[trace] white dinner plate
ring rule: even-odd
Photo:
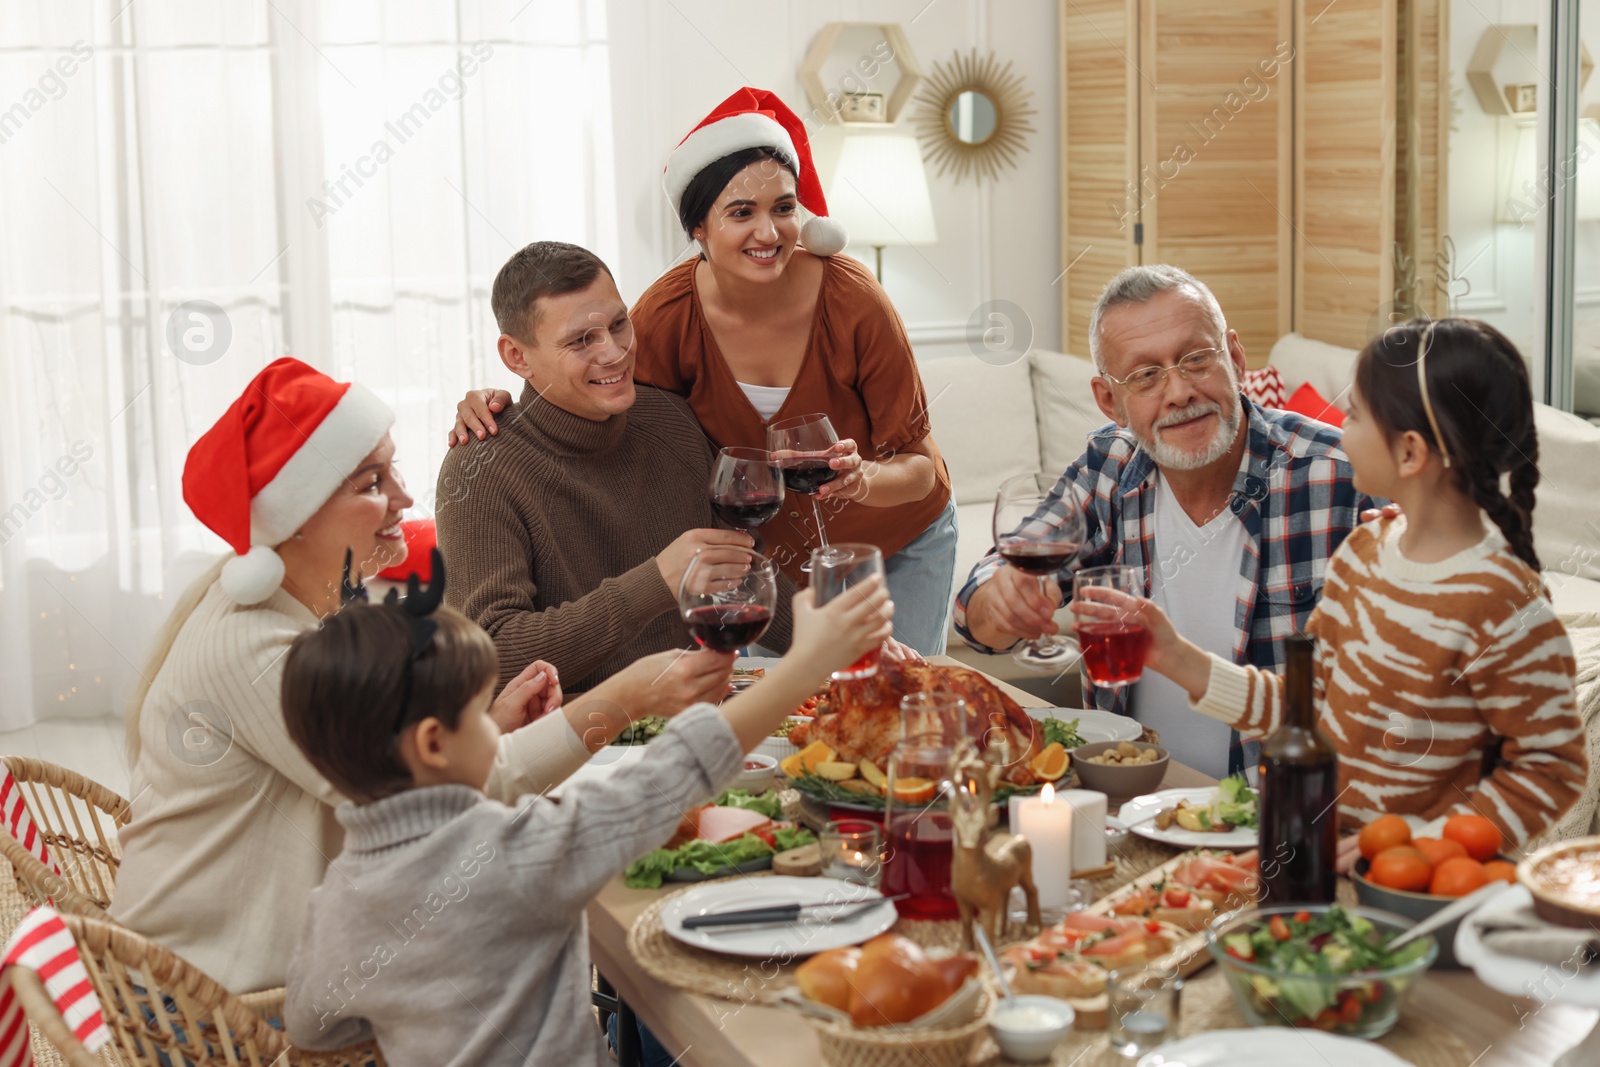
[[[1529,996],[1529,989],[1545,989],[1549,1000],[1584,1007],[1600,1007],[1600,974],[1586,969],[1569,978],[1564,967],[1551,965],[1523,957],[1494,952],[1484,945],[1478,933],[1478,922],[1532,905],[1531,894],[1525,886],[1517,885],[1483,905],[1459,923],[1454,952],[1460,963],[1473,969],[1479,979],[1492,988],[1514,996]]]
[[[1168,1043],[1138,1060],[1137,1067],[1276,1067],[1296,1063],[1336,1064],[1340,1067],[1407,1067],[1406,1061],[1372,1042],[1333,1035],[1316,1030],[1264,1027],[1260,1028],[1213,1031]]]
[[[819,921],[832,913],[828,908],[810,910],[799,922],[783,925],[686,929],[681,924],[686,916],[794,903],[844,905],[883,897],[876,889],[837,879],[822,877],[801,878],[777,876],[768,878],[735,878],[698,887],[673,898],[660,912],[665,933],[693,947],[734,956],[785,960],[806,956],[825,950],[859,944],[891,928],[899,916],[893,904],[882,904],[836,922]]]
[[[1214,793],[1214,787],[1169,789],[1134,798],[1124,803],[1118,813],[1119,820],[1132,826],[1132,832],[1148,839],[1184,848],[1201,847],[1243,849],[1257,847],[1259,835],[1257,829],[1240,827],[1224,833],[1191,831],[1175,825],[1164,831],[1148,820],[1162,809],[1174,806],[1181,800],[1187,800],[1193,805],[1209,805]]]
[[[1078,719],[1078,734],[1087,743],[1110,741],[1136,741],[1142,734],[1142,727],[1134,718],[1097,709],[1031,707],[1023,709],[1030,717],[1039,720],[1053,718],[1065,721]]]

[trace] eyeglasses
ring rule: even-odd
[[[1161,387],[1171,371],[1177,370],[1184,380],[1193,381],[1204,379],[1216,370],[1222,361],[1225,350],[1218,348],[1204,348],[1194,350],[1180,357],[1172,367],[1147,366],[1137,369],[1121,380],[1103,371],[1101,376],[1114,383],[1123,386],[1135,395],[1149,395]]]

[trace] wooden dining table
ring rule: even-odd
[[[817,1039],[808,1024],[794,1011],[686,993],[648,977],[631,958],[626,940],[636,917],[669,890],[629,889],[619,876],[606,886],[587,910],[592,960],[622,998],[668,1049],[679,1053],[682,1067],[813,1067],[822,1062]],[[1428,972],[1408,1000],[1404,1011],[1422,1013],[1444,1024],[1470,1051],[1470,1067],[1527,1067],[1549,1064],[1595,1027],[1597,1011],[1501,994],[1479,981],[1470,970]],[[1215,785],[1215,779],[1172,760],[1162,788]],[[1024,707],[1048,706],[1044,700],[997,679],[990,679]],[[934,664],[961,665],[947,657],[935,657]]]

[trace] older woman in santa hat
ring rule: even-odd
[[[699,246],[699,256],[668,269],[632,307],[638,381],[685,395],[706,433],[720,446],[768,447],[768,424],[809,413],[825,413],[841,439],[829,462],[840,474],[817,492],[829,541],[874,543],[882,550],[896,611],[894,638],[925,655],[944,653],[953,588],[957,535],[948,471],[930,433],[928,402],[902,321],[869,270],[841,252],[846,242],[842,226],[829,218],[803,123],[774,93],[744,87],[717,106],[673,151],[665,168],[664,190],[687,236]],[[791,504],[761,529],[774,560],[796,579],[820,535],[809,509]],[[452,445],[496,430],[492,414],[511,402],[508,392],[468,393],[451,437]],[[801,225],[802,209],[814,216]]]
[[[333,808],[344,799],[310,765],[288,736],[279,702],[282,660],[294,638],[340,607],[341,577],[348,552],[367,576],[406,557],[400,515],[413,502],[393,465],[391,409],[360,384],[338,382],[292,358],[267,366],[188,454],[183,477],[184,498],[197,517],[234,549],[185,591],[163,628],[127,715],[133,820],[121,831],[123,855],[110,915],[166,946],[236,993],[281,986],[311,895],[343,839]],[[504,733],[488,792],[505,800],[561,782],[631,721],[627,708],[641,714],[666,714],[685,673],[666,653],[644,659],[565,708],[554,668],[536,660],[502,692],[491,711]]]

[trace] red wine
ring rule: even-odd
[[[1028,574],[1038,576],[1048,576],[1061,570],[1076,556],[1079,546],[1074,543],[1059,543],[1039,542],[1018,538],[1004,538],[998,544],[998,553],[1007,563]]]
[[[823,459],[786,460],[781,466],[784,482],[787,489],[806,495],[814,495],[821,487],[837,478],[840,472],[828,466],[830,461]]]
[[[895,814],[887,828],[888,852],[881,879],[881,892],[886,896],[911,894],[895,904],[901,918],[934,921],[956,920],[961,915],[953,894],[951,872],[954,838],[950,815],[932,809]]]
[[[782,506],[781,498],[774,494],[751,494],[753,495],[724,498],[712,498],[711,503],[716,515],[730,526],[746,529],[759,527],[777,515]]]
[[[710,605],[693,608],[685,612],[685,620],[692,635],[701,646],[717,652],[731,652],[755,642],[764,634],[772,619],[772,610],[762,605]]]
[[[1140,679],[1151,637],[1145,626],[1129,622],[1113,622],[1082,625],[1076,631],[1082,653],[1084,670],[1095,685],[1116,687]]]
[[[1261,877],[1264,904],[1333,903],[1336,885],[1335,860],[1338,841],[1338,756],[1329,739],[1317,728],[1313,696],[1313,646],[1310,639],[1298,634],[1285,638],[1287,660],[1284,684],[1282,725],[1262,742],[1259,797]]]

